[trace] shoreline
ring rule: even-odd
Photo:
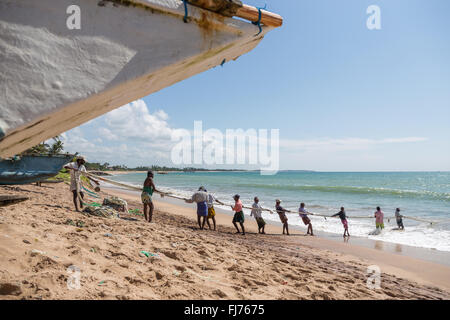
[[[289,225],[290,236],[282,236],[281,223],[275,223],[266,219],[266,235],[258,235],[256,221],[246,215],[245,224],[246,232],[255,234],[260,237],[268,237],[279,236],[291,244],[307,246],[312,249],[317,249],[335,252],[345,255],[350,260],[357,259],[366,261],[379,266],[383,271],[395,274],[424,284],[436,286],[446,290],[450,290],[450,253],[424,248],[401,245],[351,236],[349,242],[342,242],[342,236],[318,231],[314,237],[305,236],[305,228]],[[196,213],[194,205],[185,203],[181,200],[163,198],[154,196],[155,211],[160,210],[192,219],[194,227],[198,228],[196,220]],[[140,201],[140,196],[138,192],[130,191],[114,187],[109,187],[102,186],[103,191],[108,194],[120,197],[128,201]],[[216,208],[216,218],[218,227],[224,228],[234,228],[232,224],[232,213],[220,208]]]
[[[183,197],[190,197],[192,191],[199,185],[204,185],[220,199],[226,203],[232,202],[232,195],[238,193],[242,195],[242,201],[249,207],[255,194],[261,198],[261,205],[266,208],[273,208],[275,198],[281,198],[285,207],[294,213],[288,214],[290,224],[303,228],[303,222],[296,213],[300,202],[306,202],[309,210],[319,216],[311,218],[314,229],[317,233],[322,232],[328,238],[341,239],[343,228],[338,218],[328,218],[337,212],[340,206],[346,206],[352,240],[356,235],[365,247],[384,247],[392,252],[417,256],[414,248],[424,248],[431,249],[422,252],[428,260],[449,264],[450,258],[441,252],[450,252],[450,232],[446,202],[446,193],[420,191],[416,185],[408,187],[393,186],[384,188],[378,184],[384,176],[371,178],[374,183],[352,181],[363,177],[353,175],[342,177],[338,175],[327,175],[315,177],[301,175],[259,179],[259,175],[221,174],[205,173],[206,177],[194,174],[185,176],[178,174],[155,177],[157,183],[162,190]],[[370,235],[375,228],[373,214],[375,206],[381,206],[385,214],[385,231],[380,235]],[[112,180],[122,181],[139,186],[144,177],[140,174],[118,176]],[[393,212],[400,206],[403,210],[406,232],[398,231]],[[268,220],[279,222],[278,215],[272,216],[267,212],[262,215]],[[295,177],[296,181],[291,187],[288,182]],[[420,179],[421,176],[408,177],[404,179]],[[250,210],[245,208],[245,214],[250,215]],[[228,210],[229,206],[217,206]]]
[[[450,252],[423,247],[414,246],[379,240],[370,239],[359,236],[351,236],[346,243],[376,250],[413,258],[444,265],[450,267]],[[333,233],[324,231],[314,231],[316,236],[332,241],[343,242],[342,234]],[[193,207],[193,204],[188,204],[181,200],[172,198],[161,198],[158,194],[157,202],[170,203],[187,208]],[[112,192],[118,192],[124,194],[131,194],[137,196],[139,199],[139,193],[110,185],[107,186],[103,185],[102,188],[109,190]],[[231,221],[233,214],[231,210],[226,210],[222,208],[215,206],[215,211],[230,217],[230,221],[227,225],[233,227]],[[306,233],[306,228],[307,227],[289,224],[289,230],[297,230],[295,231]],[[278,227],[280,231],[279,234],[281,234],[282,226],[281,222],[265,219],[267,224]],[[246,215],[246,221],[254,219]],[[135,200],[141,200],[137,199],[132,199]]]

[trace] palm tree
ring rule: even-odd
[[[43,154],[48,153],[48,151],[49,145],[43,142],[27,150],[25,153],[34,154]]]
[[[48,150],[49,154],[54,155],[58,154],[62,152],[64,148],[63,142],[60,140],[59,136],[58,136],[51,138],[55,141],[54,142],[50,148]]]
[[[45,155],[46,154],[55,155],[60,153],[64,150],[63,142],[61,141],[59,136],[56,136],[52,138],[54,142],[51,146],[47,143],[43,142],[29,149],[22,153],[23,154]]]

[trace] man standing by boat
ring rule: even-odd
[[[77,213],[79,210],[77,199],[79,200],[81,210],[83,207],[83,203],[82,199],[84,198],[84,194],[81,190],[81,175],[87,171],[84,165],[86,161],[84,157],[80,155],[79,157],[78,155],[75,162],[67,163],[64,167],[65,169],[70,170],[70,175],[71,179],[70,188],[73,194],[73,200]],[[93,181],[99,186],[99,182],[87,176],[87,178]]]

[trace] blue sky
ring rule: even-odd
[[[261,6],[267,3],[268,10],[278,13],[284,17],[284,26],[270,32],[255,50],[231,62],[198,75],[144,98],[137,103],[123,107],[129,111],[114,111],[71,131],[66,134],[68,150],[86,153],[90,161],[107,161],[111,163],[124,163],[130,166],[157,164],[171,165],[170,152],[165,146],[170,132],[181,128],[192,130],[194,120],[202,120],[204,129],[253,128],[280,129],[280,138],[283,142],[280,151],[281,169],[304,169],[330,171],[450,170],[450,21],[448,17],[450,2],[446,0],[420,0],[372,1],[354,0],[339,1],[325,0],[306,1],[270,0],[262,1],[246,0],[247,4]],[[138,117],[147,116],[152,130],[163,132],[162,136],[148,131],[144,149],[134,138],[127,138],[126,134],[108,139],[116,133],[127,133],[127,127],[117,129],[118,122],[131,113]],[[381,10],[381,30],[368,30],[366,26],[368,5],[378,5]],[[104,153],[92,153],[92,148]]]

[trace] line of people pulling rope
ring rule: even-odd
[[[175,197],[183,200],[188,203],[196,203],[197,207],[197,224],[202,231],[205,227],[206,223],[211,230],[210,218],[213,223],[213,230],[216,230],[216,224],[214,202],[223,205],[227,205],[208,192],[205,187],[201,186],[198,191],[194,193],[190,199]],[[265,234],[265,227],[266,223],[262,216],[262,211],[267,211],[273,214],[272,210],[261,207],[258,197],[254,197],[254,202],[251,207],[245,207],[240,199],[240,195],[237,194],[233,197],[235,204],[230,206],[234,213],[232,222],[237,232],[245,235],[245,229],[244,224],[245,218],[243,208],[251,209],[251,214],[256,220],[258,227],[258,233]],[[141,195],[141,199],[144,205],[144,216],[147,221],[152,222],[153,208],[152,198],[153,192],[158,192],[162,196],[173,196],[156,189],[153,180],[153,172],[149,171],[147,175]],[[313,236],[313,228],[311,220],[307,215],[327,217],[339,217],[342,223],[344,230],[343,237],[349,237],[347,216],[344,207],[341,207],[339,212],[330,216],[321,215],[312,213],[306,210],[305,203],[301,203],[298,212],[300,217],[307,228],[307,234]],[[283,234],[289,235],[288,219],[286,213],[293,213],[293,211],[282,208],[280,199],[275,199],[275,212],[278,214],[283,227]],[[377,229],[384,229],[384,214],[378,206],[374,215]],[[398,229],[403,230],[404,228],[402,216],[398,207],[395,213]]]
[[[71,180],[70,188],[73,193],[73,200],[76,210],[79,211],[77,200],[79,200],[81,208],[83,205],[83,200],[84,195],[81,189],[82,185],[80,179],[82,174],[99,186],[98,179],[118,186],[137,191],[141,191],[141,200],[143,204],[144,214],[145,221],[151,222],[153,216],[154,206],[152,198],[154,192],[160,193],[161,197],[166,196],[183,200],[188,203],[197,203],[197,221],[200,229],[204,229],[206,223],[211,230],[210,219],[213,223],[213,229],[216,230],[216,224],[214,202],[223,205],[227,205],[216,198],[202,186],[188,199],[158,190],[153,181],[154,175],[152,171],[148,171],[147,176],[144,182],[143,189],[133,186],[90,174],[86,170],[85,165],[85,158],[82,156],[78,156],[75,162],[68,163],[63,167],[70,170]],[[278,214],[283,227],[283,234],[289,235],[288,219],[285,213],[294,213],[293,211],[283,208],[279,199],[275,199],[275,210],[264,208],[259,204],[259,198],[255,196],[253,205],[249,207],[244,206],[240,199],[240,195],[236,194],[233,198],[235,202],[234,205],[230,205],[231,209],[235,212],[232,221],[238,233],[246,234],[244,225],[245,217],[243,211],[244,208],[251,209],[251,214],[256,220],[258,227],[258,233],[265,234],[265,227],[266,223],[262,216],[262,212],[266,211],[272,214],[275,212]],[[307,228],[307,234],[313,236],[313,227],[309,215],[327,218],[332,217],[339,217],[342,223],[344,230],[343,237],[349,237],[347,216],[344,207],[341,207],[339,212],[330,216],[310,212],[306,210],[305,203],[301,203],[298,212],[300,217]],[[374,214],[376,227],[380,232],[384,227],[384,214],[378,206]],[[400,214],[400,207],[395,210],[395,217],[399,230],[404,230],[403,220],[404,216]],[[433,222],[411,217],[407,218],[432,224]],[[353,218],[369,218],[367,217],[350,217]]]

